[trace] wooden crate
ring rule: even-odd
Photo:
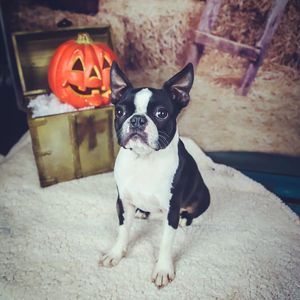
[[[113,127],[114,112],[113,105],[103,107],[42,117],[32,118],[31,110],[27,112],[27,119],[32,140],[32,145],[40,181],[42,187],[49,186],[64,181],[109,171],[113,169],[115,159],[118,151],[118,147]],[[65,41],[76,38],[78,33],[85,32],[89,33],[94,41],[103,42],[113,49],[110,31],[108,26],[97,28],[75,28],[44,32],[22,32],[14,33],[12,38],[16,61],[24,99],[25,107],[33,97],[50,92],[47,78],[48,64],[56,48]]]

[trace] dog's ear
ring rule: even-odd
[[[128,88],[132,87],[132,85],[126,76],[122,71],[116,62],[114,61],[112,64],[110,72],[110,76],[111,96],[111,101],[114,105],[115,104],[117,103]]]
[[[194,74],[193,65],[189,63],[178,73],[175,75],[170,79],[164,83],[163,88],[165,89],[171,94],[172,100],[176,101],[179,105],[182,108],[188,105],[190,99],[189,94],[191,88],[193,83],[194,78]]]

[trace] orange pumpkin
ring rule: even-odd
[[[52,91],[62,102],[70,104],[76,108],[80,108],[88,106],[102,106],[110,103],[110,68],[114,60],[117,60],[117,57],[109,47],[101,43],[94,43],[87,33],[81,33],[76,40],[71,40],[64,43],[57,48],[50,62],[48,70],[48,79],[49,85]]]

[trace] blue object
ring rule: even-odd
[[[237,169],[247,176],[260,183],[266,187],[270,191],[279,197],[295,212],[300,216],[300,157],[296,157],[281,155],[253,152],[207,152],[207,155],[211,157],[215,162],[227,165]]]

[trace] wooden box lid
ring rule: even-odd
[[[12,34],[13,45],[22,91],[24,96],[24,100],[30,96],[49,93],[48,78],[48,66],[54,52],[59,45],[68,40],[76,39],[78,34],[85,32],[89,34],[95,42],[101,42],[107,44],[112,50],[113,47],[109,25],[100,27],[88,27],[61,29],[54,31],[17,32]]]

